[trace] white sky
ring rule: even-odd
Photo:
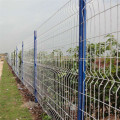
[[[11,48],[15,48],[16,44],[20,43],[24,40],[28,38],[33,32],[35,28],[40,26],[41,22],[42,23],[49,17],[57,10],[69,0],[0,0],[0,53],[3,52],[8,52]]]
[[[33,35],[34,30],[39,27],[42,23],[54,13],[69,0],[0,0],[0,53],[3,52],[9,52],[12,48],[12,50],[15,49],[18,44],[27,39],[29,40],[29,38],[32,34]],[[112,32],[114,32],[117,28],[117,20],[118,18],[119,23],[118,27],[120,30],[120,11],[119,13],[120,7],[119,7],[118,12],[116,8],[114,10],[114,7],[111,11],[111,18],[113,18],[112,21],[111,25],[110,26],[110,20],[110,10],[104,14],[106,14],[106,29],[109,34],[110,31],[110,27],[112,25]],[[112,5],[116,5],[118,1],[119,4],[120,2],[120,0],[100,0],[93,0],[95,12],[96,11],[97,13],[98,9],[98,5],[97,7],[98,1],[100,2],[99,3],[101,10],[105,10],[103,8],[103,1],[106,7],[106,9],[109,8],[110,4],[110,1],[112,2]],[[96,31],[98,34],[99,27],[101,28],[102,34],[105,32],[105,24],[104,17],[101,13],[101,20],[100,18],[101,24],[99,25],[97,18],[95,19],[96,21],[94,24],[94,21],[90,22],[91,25],[95,24],[96,25]],[[92,10],[91,12],[92,14],[88,13],[91,17],[93,13],[93,9],[90,9]],[[92,35],[90,34],[91,29],[87,29],[89,34]],[[119,14],[117,19],[117,12]],[[88,12],[90,12],[90,10],[89,8]],[[92,7],[92,3],[90,6]],[[90,28],[90,26],[87,27]]]

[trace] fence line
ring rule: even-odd
[[[28,41],[24,41],[21,45],[17,46],[15,50],[8,54],[8,61],[14,71],[19,78],[23,83],[35,97],[37,99],[35,101],[40,103],[46,113],[51,116],[53,120],[94,120],[105,120],[109,119],[118,120],[120,119],[120,38],[120,0],[70,0],[62,7],[39,27],[36,30],[33,37]]]

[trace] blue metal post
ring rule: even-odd
[[[14,50],[14,59],[13,57],[14,61],[14,71],[15,73],[16,65],[16,50]]]
[[[17,66],[18,62],[17,56],[18,58],[18,50],[16,45],[16,72],[15,70],[17,77],[18,75],[18,71],[17,68],[18,70]]]
[[[24,73],[24,63],[23,59],[24,53],[24,43],[22,41],[22,72],[21,70],[22,74],[22,82],[24,82],[24,77],[23,79]]]
[[[37,102],[37,92],[36,88],[37,80],[37,31],[34,31],[34,92],[35,98],[35,102]]]
[[[84,82],[85,78],[86,62],[85,63],[86,55],[86,11],[85,4],[85,0],[79,0],[79,74],[78,89],[78,120],[84,120],[84,116],[85,100],[85,80]]]

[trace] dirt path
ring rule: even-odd
[[[1,78],[2,73],[3,65],[4,62],[0,60],[0,80]]]

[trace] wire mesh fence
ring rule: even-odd
[[[37,88],[40,94],[40,98],[38,97],[42,103],[44,105],[44,109],[45,109],[50,113],[48,114],[53,114],[56,119],[76,119],[77,115],[78,89],[78,52],[79,36],[78,32],[79,28],[79,16],[78,1],[76,0],[70,0],[69,2],[64,5],[61,9],[57,11],[54,15],[38,28],[37,33],[38,37],[37,38],[37,48],[38,60],[37,65],[38,73],[39,73],[37,77]]]
[[[33,36],[31,36],[29,40],[29,41],[24,42],[23,49],[24,47],[23,52],[23,81],[26,86],[30,92],[34,94],[34,40],[31,40],[35,37]]]
[[[85,76],[86,76],[83,82],[86,86],[85,93],[83,96],[85,96],[85,110],[83,111],[85,119],[90,119],[105,120],[110,119],[119,120],[120,118],[120,65],[120,38],[119,40],[120,34],[120,1],[118,0],[100,0],[102,1],[96,0],[92,0],[94,1],[86,1],[85,6],[83,10],[83,12],[85,8],[87,11],[86,15],[86,19],[84,20],[83,25],[86,21],[86,39],[83,39],[83,41],[86,41],[86,67]]]
[[[120,38],[120,0],[70,0],[40,26],[36,30],[34,36],[31,36],[29,40],[24,42],[22,45],[8,55],[8,62],[12,67],[16,74],[20,79],[26,86],[35,96],[37,101],[40,103],[44,110],[46,112],[51,116],[53,120],[94,120],[119,120],[120,118]]]

